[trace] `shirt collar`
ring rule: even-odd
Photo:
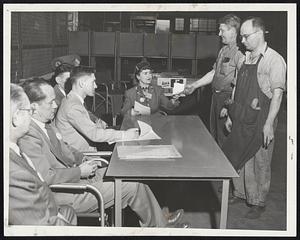
[[[62,92],[65,97],[66,95],[65,90],[58,85],[58,89]]]
[[[21,156],[20,153],[20,149],[16,143],[10,142],[9,147],[10,145],[10,148],[16,152],[19,156]]]
[[[42,122],[34,118],[31,119],[42,129],[45,129],[45,123]]]
[[[82,104],[84,104],[84,100],[80,95],[73,91],[71,91],[73,94],[77,96]]]
[[[266,42],[260,47],[259,48],[256,55],[257,56],[261,55],[260,54],[264,56],[266,51],[265,51],[267,46],[267,42]],[[246,56],[247,54],[250,58],[251,55],[251,52],[250,51],[246,51]]]
[[[267,42],[266,42],[258,49],[258,54],[260,55],[261,53],[264,57],[265,54],[266,46],[267,46]]]
[[[237,43],[235,42],[233,42],[227,45],[228,50],[229,49],[231,49],[237,46]]]

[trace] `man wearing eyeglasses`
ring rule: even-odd
[[[106,168],[102,168],[98,169],[97,161],[90,159],[86,159],[81,152],[65,143],[65,138],[60,133],[57,128],[49,123],[53,120],[57,106],[55,100],[55,93],[53,88],[49,83],[42,79],[36,78],[37,79],[28,80],[22,85],[29,99],[33,113],[28,133],[19,140],[20,149],[28,155],[32,161],[35,167],[48,185],[59,183],[74,183],[78,182],[91,184],[99,190],[102,194],[105,208],[112,206],[114,202],[114,182],[110,181],[103,181],[103,179]],[[183,215],[183,211],[176,211],[173,213],[167,213],[162,211],[157,200],[148,185],[136,182],[127,182],[122,184],[122,207],[130,206],[133,211],[139,216],[141,226],[146,227],[174,227],[185,228],[190,226],[188,224],[180,222]],[[65,193],[55,193],[55,199],[60,204],[67,204],[72,206],[76,212],[83,213],[87,213],[94,212],[99,207],[96,198],[90,193],[77,194]]]
[[[191,94],[195,89],[212,83],[212,95],[210,115],[210,133],[221,147],[229,133],[225,131],[224,125],[226,118],[220,116],[220,112],[224,105],[224,101],[231,97],[237,71],[241,65],[244,57],[237,45],[237,36],[239,32],[240,24],[240,18],[232,14],[229,14],[220,19],[219,34],[224,45],[219,52],[217,59],[213,67],[213,69],[197,81],[186,86],[185,91],[186,94]]]
[[[54,195],[32,163],[30,158],[21,151],[17,143],[20,138],[28,132],[31,119],[32,112],[28,98],[22,88],[14,84],[11,84],[10,89],[10,119],[9,168],[9,216],[8,218],[9,224],[18,225],[76,225],[77,221],[76,215],[73,209],[69,206],[58,206],[54,198]]]
[[[266,197],[269,191],[271,176],[271,162],[274,143],[274,134],[277,123],[277,116],[281,102],[286,80],[286,64],[283,58],[274,50],[268,46],[265,40],[265,26],[263,20],[258,17],[250,17],[244,21],[241,27],[241,39],[247,50],[245,61],[238,73],[237,82],[233,102],[229,107],[229,116],[226,122],[226,128],[231,132],[223,146],[223,151],[240,175],[240,178],[234,178],[233,181],[234,188],[233,197],[230,202],[233,203],[238,201],[244,198],[251,207],[245,217],[252,219],[259,218],[261,214],[265,211]]]

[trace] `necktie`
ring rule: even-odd
[[[44,180],[40,173],[37,171],[34,165],[31,160],[24,152],[20,152],[20,156],[21,155],[23,159],[25,159],[30,166],[37,174],[41,181],[44,182]]]
[[[61,143],[57,137],[55,132],[51,126],[50,124],[46,124],[45,127],[47,131],[47,133],[49,137],[52,149],[55,155],[60,161],[62,163],[67,167],[72,166],[75,163],[71,163],[71,166],[70,164],[69,158],[65,157],[64,156],[62,149]]]

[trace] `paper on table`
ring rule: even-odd
[[[155,133],[150,125],[142,121],[138,120],[137,121],[139,125],[140,130],[141,130],[139,138],[133,139],[128,140],[130,139],[117,140],[116,142],[133,141],[146,140],[161,139],[161,137],[160,137]]]
[[[168,158],[182,158],[182,156],[175,147],[174,145],[139,145],[137,146],[118,146],[117,149],[118,155],[120,159],[147,159],[152,158],[156,159],[157,158],[161,159]]]
[[[137,121],[138,123],[141,131],[140,134],[139,138],[136,140],[146,140],[157,139],[161,139],[153,130],[151,126],[148,124],[142,121],[138,120]]]
[[[184,92],[185,85],[181,83],[176,83],[175,81],[173,89],[173,94],[175,95],[176,94],[180,94]]]
[[[135,100],[134,109],[136,111],[137,111],[142,115],[150,115],[151,111],[150,112],[150,107],[145,106],[136,101]]]

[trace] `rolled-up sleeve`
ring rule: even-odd
[[[281,56],[277,56],[273,58],[270,63],[270,87],[273,94],[274,89],[279,88],[283,90],[287,89],[286,88],[286,64],[284,60]]]

